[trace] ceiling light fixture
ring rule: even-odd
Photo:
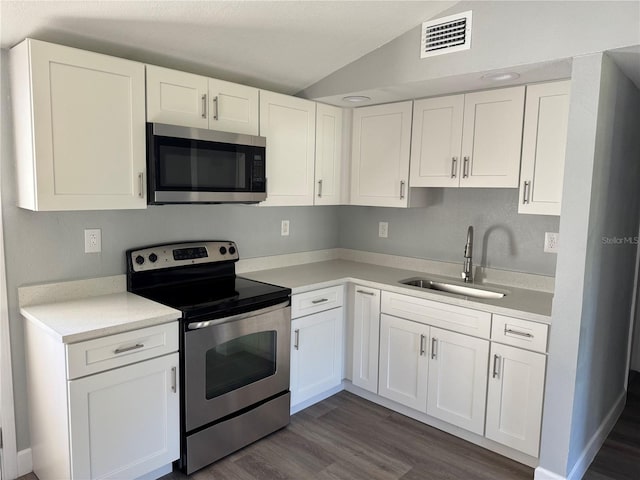
[[[513,72],[492,72],[494,73],[489,73],[482,76],[482,80],[497,81],[504,81],[513,80],[518,78],[521,76],[517,73]]]
[[[371,100],[371,98],[367,96],[355,95],[351,95],[353,96],[347,96],[343,97],[343,100],[348,102],[357,103],[363,102]]]

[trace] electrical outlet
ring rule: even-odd
[[[545,232],[544,253],[557,253],[558,251],[559,237],[559,233]]]
[[[379,222],[379,230],[378,234],[380,238],[388,238],[388,222]]]
[[[84,229],[85,253],[97,253],[101,252],[101,229]]]
[[[289,220],[282,220],[281,225],[281,236],[289,236],[289,226],[290,228]]]

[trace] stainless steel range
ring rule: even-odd
[[[235,262],[239,259],[236,244],[228,241],[200,241],[150,246],[126,251],[128,291],[181,310],[181,456],[178,467],[189,474],[289,424],[290,395],[289,390],[290,361],[289,354],[290,328],[290,289],[235,276]]]

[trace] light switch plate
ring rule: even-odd
[[[289,236],[289,220],[282,220],[281,225],[281,236]]]
[[[380,238],[388,238],[388,222],[379,222],[379,231],[378,233]]]
[[[544,251],[546,253],[557,253],[558,251],[559,237],[559,233],[549,232],[545,232]]]
[[[84,229],[85,253],[101,253],[101,229]]]

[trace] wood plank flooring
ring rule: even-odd
[[[396,413],[346,392],[342,392],[293,416],[289,426],[243,449],[188,477],[177,471],[165,476],[160,480],[305,480],[309,479],[326,480],[513,480],[533,478],[533,470],[518,463]],[[585,476],[584,480],[640,480],[640,375],[636,375],[630,382],[627,406]],[[18,480],[38,480],[34,474],[27,474]]]

